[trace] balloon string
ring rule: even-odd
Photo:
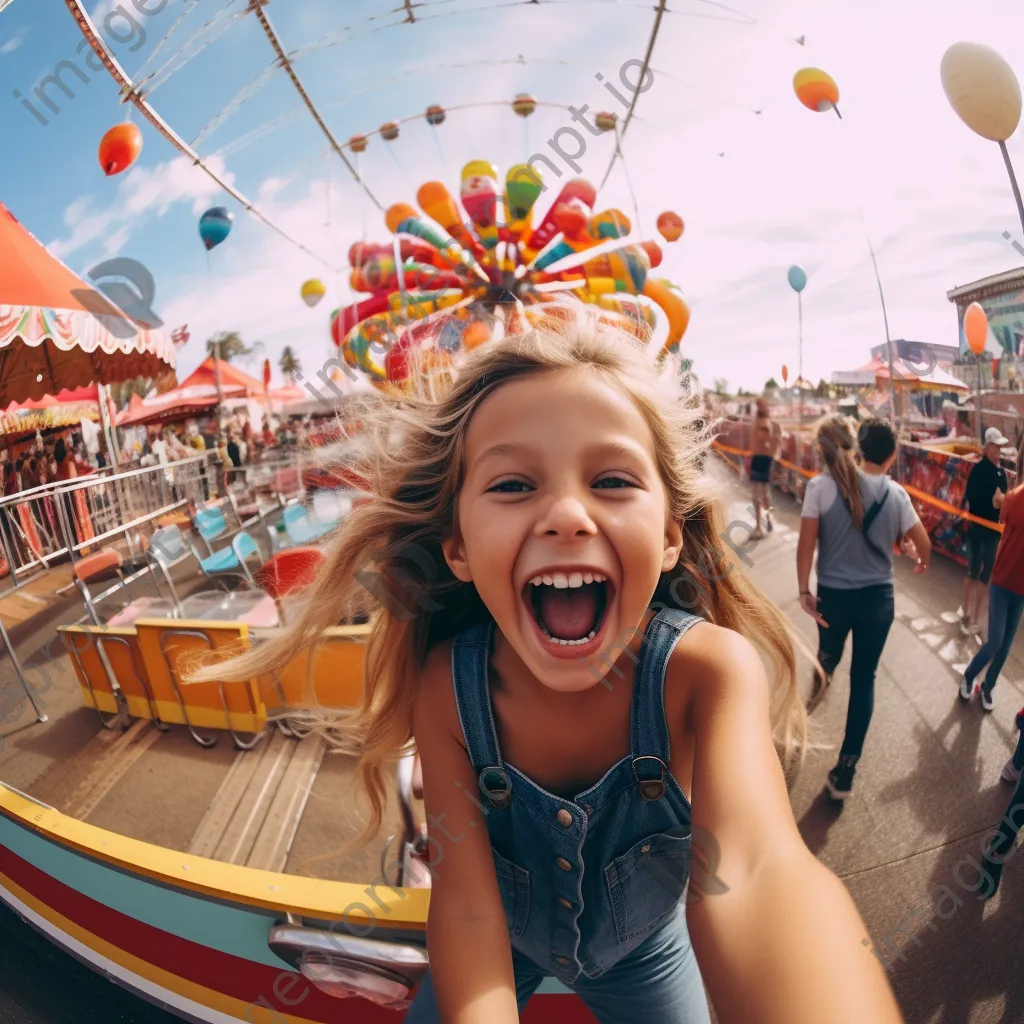
[[[387,148],[392,160],[399,171],[403,179],[408,190],[413,193],[416,191],[405,169],[397,157],[391,144],[387,144]]]
[[[449,174],[447,165],[441,145],[436,126],[431,125],[430,130],[435,146],[437,150],[440,162],[446,179],[450,179],[451,175]]]
[[[621,138],[619,122],[616,118],[615,127],[615,137],[616,141],[615,150],[618,156],[622,166],[633,205],[636,222],[636,230],[642,238],[643,233],[638,202],[631,178],[627,161],[621,147]]]

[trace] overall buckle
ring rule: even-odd
[[[511,780],[503,768],[499,766],[494,766],[483,769],[480,773],[478,779],[480,787],[493,807],[497,809],[505,809],[510,805],[512,793]]]
[[[654,756],[643,756],[633,759],[633,769],[641,796],[648,802],[654,802],[662,798],[666,790],[665,773],[665,765],[660,759]]]

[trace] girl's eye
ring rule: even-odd
[[[499,482],[488,489],[487,493],[504,493],[508,494],[523,493],[531,488],[526,482],[519,479],[509,478]]]
[[[635,488],[637,485],[633,482],[620,477],[611,476],[600,479],[593,484],[594,488],[605,489],[617,489],[631,487]]]

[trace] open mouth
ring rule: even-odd
[[[592,643],[600,634],[612,596],[613,585],[607,577],[599,573],[583,572],[556,573],[532,577],[524,590],[524,598],[543,637],[551,644],[569,649],[586,647]]]

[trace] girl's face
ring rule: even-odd
[[[645,614],[661,573],[676,565],[681,549],[681,525],[669,519],[667,494],[658,473],[651,430],[631,399],[597,373],[559,370],[515,381],[490,394],[474,414],[467,432],[465,478],[458,500],[456,528],[443,547],[449,565],[460,580],[473,583],[505,638],[539,682],[559,691],[582,691],[600,680],[625,648]]]

